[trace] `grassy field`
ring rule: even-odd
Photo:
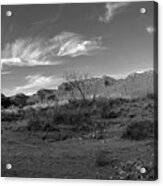
[[[40,140],[37,135],[25,133],[17,133],[5,131],[2,135],[2,176],[17,177],[42,177],[65,178],[69,178],[102,179],[120,179],[120,172],[118,169],[121,167],[120,162],[136,161],[140,160],[142,162],[142,166],[147,167],[151,161],[152,164],[154,160],[154,154],[153,143],[151,140],[139,141],[140,142],[134,141],[124,140],[116,138],[112,138],[104,140],[91,140],[69,139],[65,141],[55,142],[49,143],[49,142]],[[6,170],[6,163],[11,163],[14,167],[10,170]]]
[[[153,120],[152,120],[154,112],[153,98],[138,100],[122,100],[96,103],[95,105],[84,106],[70,105],[62,106],[62,110],[57,111],[45,110],[37,112],[38,118],[34,121],[36,113],[27,113],[28,117],[23,112],[23,116],[16,117],[12,120],[2,114],[2,176],[7,177],[35,177],[58,178],[91,179],[117,179],[140,180],[155,180],[157,177],[157,162],[155,162],[156,155],[155,153],[156,141],[154,141]],[[6,169],[6,163],[11,163],[13,167],[9,170]],[[48,124],[43,120],[48,114]],[[141,168],[145,168],[145,173],[141,173]],[[74,118],[74,112],[78,114]],[[27,120],[29,115],[31,120]]]

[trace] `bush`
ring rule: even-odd
[[[155,94],[149,93],[148,95],[147,93],[147,98],[152,99],[156,99],[157,97],[157,95]]]
[[[28,108],[30,109],[25,110],[24,119],[24,121],[27,121],[27,130],[31,131],[32,129],[32,131],[41,130],[41,123],[40,125],[41,121],[41,118],[42,114],[38,114],[38,111],[32,108]]]
[[[99,152],[96,159],[95,164],[96,167],[103,167],[108,166],[112,167],[116,166],[116,165],[118,161],[112,154],[111,152],[102,150],[102,151]]]
[[[57,124],[57,125],[61,124],[66,125],[70,125],[74,126],[74,130],[78,131],[82,130],[89,131],[91,127],[92,123],[90,117],[90,115],[88,111],[83,109],[80,109],[76,110],[63,110],[59,112],[54,112],[53,119],[53,123]]]
[[[98,110],[98,113],[100,113],[101,118],[108,119],[112,119],[120,117],[122,114],[121,110],[120,109],[121,107],[122,109],[124,104],[130,102],[126,99],[119,98],[115,99],[100,98],[96,100],[96,106]]]
[[[37,130],[44,131],[48,129],[50,131],[55,130],[56,126],[62,125],[73,126],[73,130],[75,131],[79,131],[82,130],[88,132],[86,131],[90,131],[92,124],[90,117],[90,112],[87,108],[83,108],[69,109],[68,106],[70,105],[64,105],[58,107],[43,109],[39,109],[37,110],[32,108],[26,111],[24,119],[28,121],[28,130],[36,131]]]
[[[1,94],[1,107],[6,109],[7,108],[11,106],[12,104],[13,103],[9,100],[11,99],[7,97],[3,94]]]
[[[72,108],[87,108],[93,105],[94,103],[94,101],[92,100],[83,100],[85,101],[81,100],[69,100],[69,103],[66,105],[68,105]]]
[[[108,119],[112,119],[120,117],[121,113],[116,111],[110,111],[110,112],[106,110],[102,110],[101,115],[102,118]]]
[[[23,113],[19,112],[2,112],[1,115],[1,121],[6,121],[10,122],[20,120],[23,118]]]
[[[127,126],[126,130],[122,136],[122,138],[130,139],[135,140],[141,140],[151,138],[154,136],[154,122],[150,120],[143,120],[141,121],[134,121],[132,122],[128,125]]]

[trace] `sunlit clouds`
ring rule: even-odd
[[[91,55],[96,51],[103,49],[101,42],[101,37],[92,38],[90,39],[76,33],[67,32],[63,32],[51,38],[47,39],[39,39],[41,38],[33,39],[29,38],[23,39],[18,39],[16,40],[12,43],[7,43],[5,47],[2,51],[2,58],[1,60],[2,68],[5,66],[20,66],[18,67],[27,66],[32,66],[53,65],[58,65],[63,64],[61,57],[65,56],[74,57],[80,56],[83,55]]]
[[[48,57],[50,50],[46,47],[44,47],[43,40],[39,39],[35,40],[36,39],[27,38],[25,39],[18,39],[14,41],[16,42],[11,43],[7,43],[5,47],[2,51],[2,58],[1,60],[2,68],[4,68],[4,66],[20,66],[18,67],[25,66],[31,66],[50,65],[57,65],[63,63],[60,61],[55,60],[57,59],[51,60],[49,60],[49,55]]]
[[[99,37],[88,39],[83,36],[80,35],[80,34],[65,32],[64,32],[60,35],[55,37],[55,40],[58,40],[60,44],[60,48],[57,54],[59,56],[66,56],[75,57],[83,55],[90,55],[95,51],[103,49],[104,47],[101,46],[101,37]]]

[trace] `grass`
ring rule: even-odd
[[[121,179],[119,173],[120,169],[124,169],[121,163],[129,162],[129,160],[134,161],[141,160],[147,167],[149,164],[149,162],[154,162],[153,151],[153,147],[148,143],[151,141],[133,141],[117,139],[107,139],[104,144],[101,140],[80,140],[76,138],[69,139],[65,141],[59,141],[51,143],[43,141],[34,134],[21,133],[15,134],[14,132],[10,132],[6,131],[2,137],[2,176],[9,176],[13,177],[17,176],[22,177],[50,177],[57,178],[100,179]],[[4,168],[7,161],[13,165],[13,169],[8,171]],[[153,172],[153,176],[155,180],[155,175]]]

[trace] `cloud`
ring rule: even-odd
[[[148,25],[147,27],[146,25],[146,29],[147,33],[152,34],[153,34],[153,33],[155,30],[153,26],[152,25]]]
[[[1,58],[2,67],[3,65],[16,66],[21,66],[19,67],[24,66],[35,66],[50,65],[58,65],[63,63],[61,61],[57,61],[53,62],[46,60],[48,61],[39,61],[35,59],[29,59],[31,60],[26,59],[16,58],[3,58],[2,60]]]
[[[34,39],[30,38],[18,39],[11,43],[7,43],[3,50],[2,51],[2,55],[1,59],[2,69],[8,68],[11,66],[16,66],[20,67],[27,66],[32,66],[53,65],[58,65],[63,64],[63,60],[60,58],[64,56],[75,57],[83,55],[91,55],[98,50],[100,50],[104,47],[101,46],[101,37],[98,37],[89,39],[79,34],[70,32],[61,32],[61,33],[49,39],[39,38]]]
[[[99,21],[106,23],[109,23],[117,13],[119,13],[121,8],[126,6],[129,5],[129,2],[116,2],[118,3],[113,2],[109,2],[105,4],[106,11],[104,15],[105,16],[100,16],[99,19]]]
[[[18,67],[25,66],[32,66],[51,65],[58,65],[62,63],[63,62],[55,59],[51,60],[49,58],[49,53],[51,52],[48,47],[48,45],[46,46],[44,46],[44,41],[40,39],[35,40],[33,39],[27,38],[25,39],[18,39],[12,43],[7,43],[5,47],[2,51],[2,57],[1,61],[2,67],[3,70],[4,66],[20,66]]]
[[[66,32],[62,32],[62,33],[51,40],[54,42],[58,42],[60,46],[58,52],[57,51],[57,56],[61,57],[64,56],[75,57],[83,55],[91,55],[96,51],[103,49],[104,49],[101,44],[101,39],[103,38],[99,37],[91,38],[89,39],[81,35],[76,33]]]
[[[38,75],[29,75],[25,77],[26,83],[26,84],[21,86],[17,86],[17,87],[10,91],[8,91],[12,94],[16,94],[22,92],[26,94],[31,94],[36,93],[37,90],[47,87],[45,88],[57,88],[57,86],[63,82],[63,78],[54,76],[44,76],[40,74],[36,74]]]

